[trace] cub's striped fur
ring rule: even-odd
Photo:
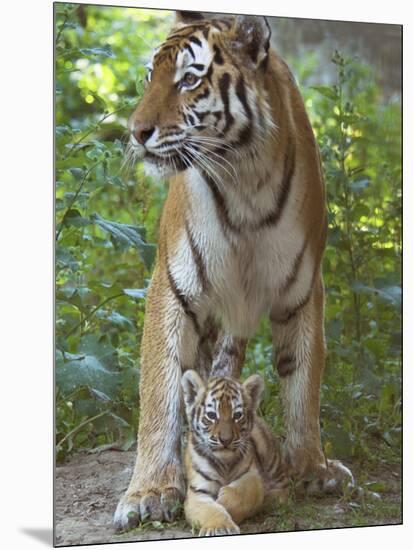
[[[283,467],[281,445],[264,421],[256,412],[264,385],[260,376],[252,375],[243,383],[229,377],[212,377],[206,385],[196,371],[190,370],[184,373],[182,380],[186,412],[189,425],[189,433],[185,459],[188,486],[185,504],[185,514],[188,522],[199,529],[199,536],[240,533],[238,523],[258,512],[268,496],[278,496],[282,501],[288,496],[288,480]]]
[[[336,481],[343,479],[343,470],[326,461],[321,447],[319,419],[319,394],[325,351],[323,323],[324,301],[321,261],[325,245],[327,222],[324,185],[318,150],[300,94],[288,67],[270,46],[270,29],[264,17],[242,16],[204,17],[200,14],[183,13],[163,44],[154,51],[144,95],[130,119],[130,156],[142,159],[146,168],[171,176],[160,227],[158,255],[147,299],[140,363],[140,415],[137,461],[131,481],[114,514],[117,529],[131,529],[143,516],[151,520],[173,520],[176,500],[184,497],[185,487],[180,449],[181,423],[180,383],[182,370],[197,368],[208,376],[213,356],[212,374],[239,377],[248,339],[254,334],[263,315],[271,320],[276,362],[283,393],[286,427],[286,460],[297,477]]]

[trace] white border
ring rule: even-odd
[[[52,526],[52,394],[52,342],[53,320],[52,226],[53,220],[52,187],[52,2],[48,0],[21,0],[2,4],[1,47],[1,118],[0,133],[2,146],[0,235],[1,239],[1,368],[2,378],[0,398],[2,427],[0,434],[2,463],[0,544],[9,550],[16,548],[32,549],[46,546],[38,537]],[[412,463],[412,439],[410,432],[412,408],[405,398],[404,409],[405,457],[404,526],[367,528],[238,537],[209,540],[189,540],[111,545],[110,549],[145,548],[165,550],[171,548],[247,548],[254,543],[264,547],[304,545],[308,547],[346,549],[351,545],[380,548],[405,547],[404,539],[412,538],[412,505],[408,493],[412,486],[408,468]],[[404,24],[405,60],[412,50],[412,20],[406,0],[393,0],[386,4],[375,1],[346,0],[342,2],[291,0],[273,5],[263,0],[256,0],[252,3],[242,0],[193,0],[103,1],[98,3],[145,7],[200,9],[285,16]],[[412,94],[411,72],[405,62],[404,149],[405,153],[404,192],[404,333],[405,337],[404,362],[408,366],[411,351],[409,312],[412,301],[408,286],[413,274],[407,237],[411,236],[412,170],[406,161],[412,149],[411,126],[406,122],[413,120],[410,98]],[[412,386],[412,370],[406,367],[404,375],[404,395]],[[27,533],[37,531],[37,536]]]

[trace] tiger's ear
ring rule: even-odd
[[[261,400],[262,393],[264,389],[264,383],[261,377],[257,374],[253,374],[246,379],[243,384],[244,389],[251,398],[254,410],[256,410]]]
[[[187,412],[191,409],[201,392],[205,390],[205,386],[204,382],[197,372],[193,370],[187,370],[183,375],[181,381],[181,385],[183,390],[185,406]]]
[[[235,17],[232,30],[236,43],[240,45],[250,58],[252,62],[255,66],[259,66],[267,57],[270,46],[271,30],[266,18],[262,16],[243,15],[239,15]]]
[[[204,19],[204,15],[200,12],[188,11],[176,11],[175,14],[175,22],[176,24],[181,23],[187,24],[191,23],[195,21],[199,21]]]

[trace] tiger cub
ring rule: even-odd
[[[243,383],[230,377],[214,376],[205,383],[195,371],[187,370],[182,377],[182,385],[189,431],[185,460],[187,476],[187,493],[184,506],[186,519],[195,528],[199,527],[199,536],[206,536],[241,533],[238,524],[259,511],[267,498],[278,496],[282,502],[288,494],[288,479],[284,473],[280,442],[276,439],[263,419],[256,415],[264,385],[260,376],[252,375]]]

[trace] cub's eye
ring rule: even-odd
[[[217,417],[215,413],[215,412],[210,411],[206,413],[207,418],[210,420],[215,420]]]
[[[243,415],[242,412],[237,411],[239,412],[235,412],[233,416],[234,420],[237,421],[241,419]]]
[[[193,73],[187,72],[184,76],[181,81],[181,87],[185,88],[186,87],[191,87],[195,85],[200,79]]]

